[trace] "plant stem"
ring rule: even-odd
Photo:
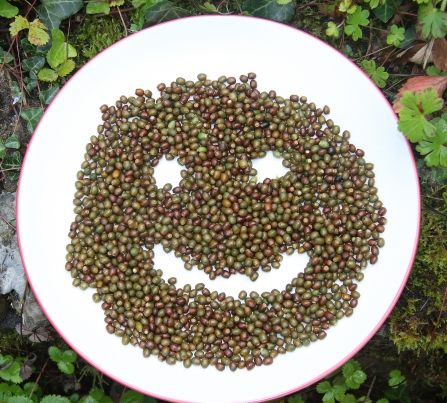
[[[445,11],[447,3],[447,0],[443,0],[440,7],[440,9],[443,13]]]

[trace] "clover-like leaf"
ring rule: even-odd
[[[38,8],[39,16],[45,25],[51,30],[60,26],[61,21],[75,14],[82,8],[83,4],[83,0],[41,0],[41,4]]]
[[[40,403],[70,403],[70,401],[68,398],[56,395],[48,395],[41,399]]]
[[[51,346],[48,351],[51,359],[57,363],[59,369],[66,374],[70,374],[74,372],[74,365],[72,364],[77,358],[77,354],[72,350],[67,350],[62,353],[58,347]]]
[[[385,0],[365,0],[366,3],[369,3],[370,8],[373,9],[377,8],[379,5],[380,4],[384,4]]]
[[[0,16],[3,17],[7,18],[11,18],[17,15],[19,11],[19,9],[11,4],[5,0],[0,0]]]
[[[427,136],[431,136],[435,133],[436,129],[433,125],[426,120],[425,116],[441,109],[442,109],[443,103],[442,99],[438,98],[437,91],[433,88],[429,88],[419,92],[412,92],[410,91],[404,92],[400,102],[403,106],[399,113],[400,119],[398,123],[398,129],[412,142],[419,142],[424,138],[424,134]]]
[[[397,47],[399,46],[401,42],[405,39],[405,28],[399,28],[397,25],[393,24],[390,29],[390,32],[387,37],[387,44],[391,45],[391,44]]]
[[[435,124],[436,132],[434,137],[430,137],[426,135],[416,148],[422,155],[425,155],[425,159],[427,166],[442,166],[447,167],[447,122],[443,119],[441,119]],[[389,386],[395,386],[401,383],[406,378],[400,375],[391,377],[391,373],[390,375]]]
[[[110,7],[108,3],[103,1],[94,1],[96,2],[91,2],[87,4],[86,11],[87,14],[96,14],[100,13],[109,14],[110,12]]]
[[[74,69],[75,67],[75,63],[73,60],[69,59],[68,60],[62,63],[58,68],[56,72],[60,77],[64,77],[71,73]]]
[[[356,12],[357,6],[352,4],[352,0],[342,0],[340,4],[339,5],[339,12],[344,13],[352,14]]]
[[[428,3],[423,5],[419,6],[418,13],[418,17],[416,27],[416,31],[420,37],[424,39],[429,39],[430,35],[436,38],[443,38],[447,33],[447,15],[445,12],[441,11],[434,6],[430,0]]]
[[[390,377],[389,382],[388,380],[389,386],[393,387],[404,382],[406,377],[402,375],[400,371],[396,369],[396,370],[391,371],[389,375]],[[435,139],[438,135],[438,127],[436,124],[436,132]],[[442,126],[441,129],[444,129],[445,125],[439,125]],[[434,140],[434,138],[430,138],[430,140]],[[440,121],[436,122],[439,124]]]
[[[327,36],[332,36],[337,38],[338,37],[340,33],[338,28],[336,24],[333,22],[329,22],[328,25],[328,27],[325,32]]]
[[[366,26],[370,23],[368,18],[370,14],[368,10],[364,10],[359,6],[356,10],[354,14],[349,14],[347,20],[347,24],[344,29],[346,34],[352,37],[355,42],[360,38],[362,38],[362,33],[361,26]]]
[[[30,133],[33,133],[35,128],[44,112],[43,108],[30,108],[28,109],[22,109],[20,116],[24,119],[28,121],[27,128]]]
[[[363,60],[362,65],[365,71],[371,78],[376,84],[379,88],[383,88],[386,84],[385,80],[388,79],[389,75],[385,70],[384,67],[376,67],[376,64],[374,60],[369,61],[365,60]]]
[[[290,21],[293,17],[295,12],[295,1],[292,1],[285,4],[280,4],[275,0],[244,0],[242,7],[243,11],[247,12],[256,17],[264,18],[269,19],[280,22],[286,23]]]
[[[24,17],[19,15],[15,17],[14,21],[10,24],[10,28],[9,29],[11,36],[15,36],[16,35],[21,31],[29,28],[29,24],[28,20]]]

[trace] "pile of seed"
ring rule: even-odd
[[[74,287],[95,288],[94,302],[102,302],[107,331],[121,338],[123,344],[139,345],[145,357],[154,355],[171,365],[181,360],[186,368],[192,365],[214,366],[221,371],[227,366],[232,370],[271,364],[276,356],[325,338],[327,329],[343,317],[352,315],[360,297],[357,286],[368,263],[375,264],[382,246],[386,211],[378,197],[372,164],[365,161],[364,152],[349,142],[350,134],[325,117],[330,112],[328,107],[318,108],[304,96],[292,95],[286,100],[274,92],[261,92],[257,89],[256,74],[241,75],[239,84],[232,76],[212,81],[200,73],[196,82],[179,78],[168,86],[159,83],[160,98],[154,99],[150,90],[137,89],[134,96],[121,98],[113,106],[101,105],[102,123],[86,147],[85,159],[77,176],[74,212],[76,216],[70,228],[66,270],[71,272]],[[241,291],[237,298],[209,290],[204,284],[177,286],[175,277],[165,281],[153,261],[155,244],[161,244],[166,252],[174,252],[188,270],[196,267],[213,279],[239,273],[247,275],[253,281],[280,265],[282,254],[308,253],[308,265],[281,290],[259,293]],[[264,157],[271,150],[289,170],[282,178],[258,181],[251,160]],[[183,167],[178,185],[157,186],[154,176],[155,168],[162,157],[176,161]]]

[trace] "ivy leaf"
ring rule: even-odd
[[[12,55],[9,53],[8,53],[5,51],[0,47],[0,64],[5,63],[5,64],[9,63],[13,60],[14,60]]]
[[[54,70],[46,68],[45,68],[40,71],[39,70],[38,76],[39,80],[46,82],[52,82],[57,80],[58,76],[58,75]]]
[[[399,370],[392,370],[389,375],[390,376],[389,383],[388,381],[389,385],[393,387],[404,382],[405,380],[405,376],[403,376]],[[436,124],[436,135],[434,139],[430,137],[430,140],[433,140],[437,138],[439,134],[438,127]],[[447,148],[442,146],[444,145],[442,144],[441,143],[441,147],[447,150]],[[439,125],[439,123],[442,119],[441,118],[438,122]]]
[[[68,398],[57,395],[48,395],[41,399],[40,403],[70,403],[70,401]]]
[[[25,71],[33,71],[36,73],[43,68],[43,67],[45,63],[45,58],[40,56],[35,56],[28,59],[23,60],[22,63],[22,69]]]
[[[427,4],[419,6],[417,23],[416,26],[416,31],[419,36],[424,39],[428,39],[430,35],[436,38],[443,38],[447,33],[447,14],[434,7],[430,0]]]
[[[333,36],[337,38],[338,38],[339,34],[340,34],[339,30],[334,22],[329,22],[328,25],[328,27],[325,32],[327,36]]]
[[[4,142],[5,147],[10,148],[19,149],[20,147],[20,143],[19,139],[17,135],[14,134],[9,137],[9,138],[5,140],[5,144]]]
[[[144,397],[145,396],[140,393],[136,392],[132,390],[127,390],[123,395],[121,399],[120,403],[143,403]]]
[[[421,92],[412,92],[408,91],[404,93],[400,101],[403,107],[399,113],[400,119],[398,123],[398,129],[412,142],[418,142],[422,140],[424,135],[431,136],[436,130],[434,126],[425,119],[424,115],[427,115],[441,109],[443,105],[443,101],[437,97],[437,93],[435,89],[427,89]]]
[[[160,1],[143,10],[144,15],[146,20],[143,27],[148,27],[157,24],[161,22],[172,20],[185,17],[191,15],[188,11],[182,8],[176,6],[170,1]]]
[[[28,121],[27,128],[30,133],[33,133],[35,128],[44,112],[43,108],[31,108],[29,109],[22,109],[20,116],[27,121]]]
[[[21,30],[29,28],[29,24],[28,20],[24,17],[19,15],[20,16],[16,16],[14,21],[10,24],[10,29],[9,29],[11,36],[14,36],[18,34]]]
[[[5,0],[0,0],[0,16],[3,17],[7,18],[11,18],[17,15],[19,11],[20,10],[16,7],[12,5]]]
[[[345,33],[350,36],[352,36],[353,40],[356,41],[360,38],[362,38],[362,31],[359,26],[366,26],[370,23],[368,18],[370,14],[368,10],[364,10],[359,6],[356,10],[354,14],[349,15],[347,19],[347,24],[345,27]]]
[[[417,37],[415,27],[413,26],[406,30],[405,31],[404,36],[404,40],[399,44],[399,48],[403,49],[409,46],[416,38]]]
[[[73,60],[69,59],[60,65],[57,70],[57,74],[61,77],[64,77],[69,74],[73,71],[75,67],[75,63]]]
[[[294,15],[295,11],[295,0],[282,5],[275,0],[244,0],[242,8],[245,11],[256,17],[274,20],[275,21],[286,23],[290,21]]]
[[[403,0],[385,0],[382,5],[380,5],[376,8],[373,11],[374,15],[382,21],[382,22],[386,23],[390,20],[397,10],[397,6],[401,4]]]
[[[106,2],[98,1],[100,2],[92,2],[87,4],[86,11],[87,14],[95,14],[102,13],[109,14],[110,12],[110,7],[108,3]]]
[[[28,39],[30,43],[37,46],[41,46],[47,43],[48,43],[50,38],[48,34],[48,33],[44,31],[49,29],[43,24],[43,23],[38,20],[40,19],[35,19],[34,21],[29,24],[29,28]]]
[[[4,144],[2,139],[0,137],[0,159],[4,158],[4,157],[6,153],[6,148]]]
[[[363,60],[362,64],[365,71],[371,78],[376,84],[379,88],[383,88],[386,84],[385,80],[388,79],[389,75],[385,70],[384,67],[380,67],[376,68],[376,64],[374,60],[369,61],[365,60]]]
[[[390,32],[387,37],[387,44],[389,45],[393,44],[397,48],[401,42],[405,39],[405,28],[399,28],[397,25],[393,24],[390,29]]]
[[[51,102],[59,91],[59,87],[55,86],[55,87],[48,88],[48,89],[39,93],[39,98],[43,103],[48,104]]]
[[[41,4],[38,8],[39,16],[45,25],[51,30],[59,27],[61,21],[75,14],[82,8],[83,4],[83,0],[42,0]]]
[[[58,29],[53,29],[52,34],[52,46],[47,55],[47,61],[50,66],[54,69],[65,61],[67,57],[75,57],[77,54],[75,49],[65,41],[65,37],[63,32]]]

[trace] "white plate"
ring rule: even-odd
[[[170,401],[223,403],[265,401],[292,393],[322,378],[353,356],[375,333],[387,317],[402,291],[411,268],[418,241],[420,202],[417,173],[408,143],[397,130],[395,115],[383,95],[362,71],[330,46],[296,29],[266,20],[244,17],[203,16],[165,23],[132,35],[104,51],[85,66],[65,85],[47,110],[32,138],[22,169],[17,209],[18,229],[22,257],[33,291],[51,322],[66,341],[85,359],[104,373],[135,390]],[[112,104],[122,95],[131,95],[136,88],[152,89],[157,94],[156,85],[161,82],[169,83],[179,77],[194,80],[201,71],[214,80],[222,75],[238,77],[252,71],[257,73],[258,88],[269,91],[274,88],[279,95],[287,97],[292,94],[305,95],[319,107],[330,105],[330,117],[344,130],[350,130],[352,143],[366,151],[365,159],[375,164],[376,181],[380,197],[387,209],[386,247],[381,250],[379,263],[368,267],[358,289],[362,296],[352,317],[341,320],[337,326],[330,329],[326,339],[277,358],[272,366],[257,367],[252,371],[243,370],[219,372],[212,368],[193,367],[187,370],[180,364],[169,366],[153,357],[144,360],[140,349],[121,345],[120,339],[105,332],[102,309],[91,301],[92,289],[84,292],[71,286],[71,276],[64,270],[68,228],[74,218],[72,202],[76,175],[82,161],[86,144],[100,122],[99,105]],[[209,289],[223,291],[236,296],[241,289],[262,291],[281,290],[305,266],[306,258],[295,254],[293,262],[267,274],[263,273],[255,284],[243,276],[232,276],[230,282],[220,278],[211,283],[203,272],[184,270],[179,260],[161,251],[157,253],[156,267],[165,270],[165,278],[176,275],[179,286],[204,282]],[[166,162],[157,168],[158,184],[165,180],[159,172],[178,174],[179,164]],[[261,162],[268,175],[275,174],[272,159]]]

